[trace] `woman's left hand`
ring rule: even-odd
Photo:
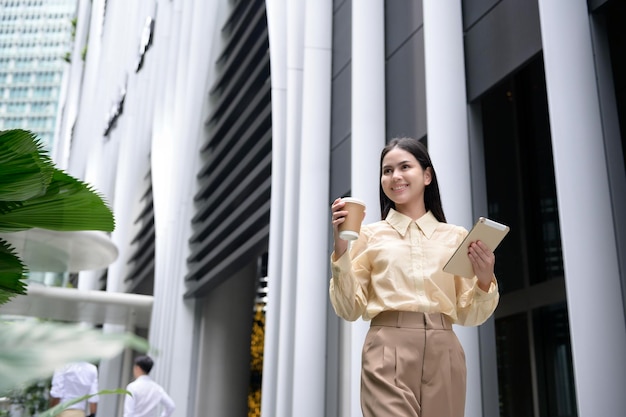
[[[485,291],[489,290],[491,283],[494,278],[495,255],[482,241],[475,241],[470,244],[468,248],[468,256],[473,267],[475,275],[478,279],[478,286]]]

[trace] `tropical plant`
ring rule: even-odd
[[[18,129],[0,132],[0,305],[7,302],[13,297],[26,294],[28,267],[1,234],[26,230],[34,227],[59,231],[97,230],[111,233],[115,226],[113,214],[102,197],[88,185],[57,168],[49,157],[42,144],[31,131]],[[148,351],[148,344],[146,340],[130,333],[104,333],[100,330],[74,325],[33,320],[0,322],[0,396],[34,381],[51,376],[56,368],[69,362],[83,360],[94,362],[117,355],[125,346],[141,352]],[[56,415],[67,403],[45,412],[47,416]],[[114,390],[109,393],[123,393],[123,390]]]
[[[55,167],[41,143],[32,132],[17,129],[0,132],[0,233],[7,233],[30,229],[35,227],[59,231],[97,230],[111,232],[115,226],[113,214],[101,196],[88,185]],[[16,295],[26,293],[25,279],[27,272],[27,267],[18,256],[14,248],[0,236],[0,305]]]
[[[0,396],[15,388],[20,387],[35,380],[51,376],[56,368],[73,361],[88,361],[93,362],[114,357],[126,346],[141,352],[146,352],[149,344],[144,339],[129,333],[104,333],[99,330],[77,325],[51,322],[29,321],[16,321],[0,324]]]
[[[48,409],[49,407],[49,397],[48,393],[50,389],[51,378],[38,379],[22,389],[14,389],[9,393],[8,398],[10,398],[11,406],[13,409],[17,408],[28,415],[32,416]],[[8,409],[6,415],[10,416]]]

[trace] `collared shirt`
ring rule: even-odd
[[[469,279],[443,272],[442,268],[468,233],[464,227],[439,222],[430,211],[416,221],[392,209],[385,220],[362,226],[360,236],[343,255],[334,262],[331,254],[332,276],[329,289],[331,301],[337,315],[352,322],[362,316],[364,320],[370,320],[383,310],[429,312],[445,313],[455,324],[473,326],[481,324],[495,311],[499,298],[497,282],[494,278],[487,293],[478,287],[476,277]]]
[[[167,417],[171,415],[175,408],[175,404],[163,388],[146,375],[141,375],[134,381],[127,385],[126,390],[130,392],[132,396],[126,394],[124,405],[124,417],[156,417],[160,405],[162,409],[160,416]]]
[[[60,404],[86,395],[94,395],[88,401],[94,403],[98,401],[98,396],[93,394],[98,393],[98,374],[97,367],[93,364],[86,362],[79,362],[75,363],[71,363],[62,368],[55,371],[52,380],[50,393],[51,397],[60,398]],[[86,411],[87,401],[82,401],[67,407],[70,409],[78,409]]]

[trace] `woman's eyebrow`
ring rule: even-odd
[[[395,165],[398,166],[406,164],[409,164],[410,162],[409,160],[405,160],[400,162],[399,162]],[[390,168],[393,166],[389,164],[382,166],[382,169]]]

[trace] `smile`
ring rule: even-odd
[[[407,186],[409,185],[399,185],[401,186],[392,187],[392,191],[401,191],[409,187]]]

